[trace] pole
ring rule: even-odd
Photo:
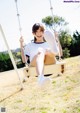
[[[14,60],[13,56],[8,44],[4,33],[2,27],[0,23],[0,30],[2,34],[5,44],[8,50],[9,55],[12,62],[14,68],[16,72],[20,82],[21,87],[21,91],[23,89],[23,85],[19,74]]]

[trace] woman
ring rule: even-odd
[[[28,58],[30,58],[30,66],[34,66],[36,67],[36,71],[38,76],[38,82],[41,84],[46,80],[48,79],[44,77],[44,63],[45,65],[50,64],[55,64],[56,62],[56,60],[55,55],[56,55],[51,49],[47,42],[45,41],[44,36],[44,30],[45,32],[43,25],[42,25],[38,23],[34,24],[32,28],[32,32],[34,36],[34,41],[30,43],[27,44],[24,48],[23,50],[23,39],[21,36],[20,41],[21,51],[22,59],[24,63],[27,62]],[[26,59],[25,57],[26,55]]]

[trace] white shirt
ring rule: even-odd
[[[31,61],[35,55],[39,52],[40,49],[43,49],[44,51],[44,53],[47,49],[50,50],[50,48],[47,42],[36,43],[33,42],[29,43],[24,47],[24,54],[30,57],[30,63]]]

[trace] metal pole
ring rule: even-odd
[[[13,56],[8,44],[4,33],[2,27],[0,23],[0,30],[2,34],[5,44],[8,50],[9,55],[12,62],[14,68],[16,72],[20,82],[21,86],[21,91],[23,89],[23,85],[19,74],[14,60]]]

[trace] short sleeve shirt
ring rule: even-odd
[[[34,56],[38,53],[38,49],[41,48],[45,49],[43,50],[49,49],[50,49],[50,48],[47,42],[36,43],[32,42],[30,43],[28,43],[24,48],[24,53],[25,55],[30,57],[30,62],[32,60]]]

